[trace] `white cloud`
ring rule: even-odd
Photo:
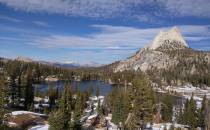
[[[45,27],[49,27],[49,24],[45,22],[41,21],[35,21],[31,22],[38,26]]]
[[[69,35],[71,36],[65,35],[52,35],[48,37],[42,37],[38,39],[34,39],[34,40],[33,44],[39,46],[37,47],[50,48],[70,48],[74,47],[79,48],[105,48],[125,46],[134,47],[142,47],[146,44],[151,41],[152,37],[154,37],[156,33],[158,33],[159,29],[140,29],[129,27],[112,26],[106,25],[94,25],[93,27],[100,29],[101,31],[97,33],[86,35],[88,36],[77,36]]]
[[[162,2],[162,3],[165,7],[170,13],[175,15],[178,16],[193,16],[202,17],[206,17],[210,18],[210,7],[209,9],[210,5],[210,1],[208,0],[158,0]]]
[[[126,58],[135,52],[136,51],[130,50],[102,50],[99,52],[97,52],[89,50],[85,50],[81,51],[70,51],[67,53],[65,55],[67,59],[69,58],[74,61],[78,63],[86,64],[86,63],[95,61],[96,62],[102,64],[108,64],[114,62],[112,61],[116,61],[121,60]]]
[[[2,26],[0,25],[0,29],[6,33],[7,32],[11,33],[15,35],[17,34],[17,37],[13,37],[5,35],[0,37],[0,44],[4,43],[4,44],[8,43],[12,44],[17,43],[31,45],[42,49],[46,49],[49,51],[62,50],[62,53],[67,52],[69,53],[65,54],[61,54],[65,57],[64,60],[69,59],[72,61],[80,62],[81,61],[85,62],[92,61],[96,61],[100,63],[110,63],[113,61],[123,59],[129,56],[140,48],[151,43],[155,36],[162,30],[167,30],[172,27],[147,28],[139,28],[124,26],[99,25],[93,25],[91,26],[96,32],[85,35],[79,36],[81,35],[65,35],[57,33],[44,32],[36,30],[26,29],[18,27],[14,28],[6,26]],[[194,47],[199,49],[203,47],[205,50],[208,44],[202,45],[202,40],[210,40],[210,30],[209,25],[182,25],[178,26],[188,43]]]
[[[1,15],[0,14],[0,19],[9,21],[19,23],[17,22],[22,22],[22,20],[15,18],[7,16]]]
[[[104,16],[102,17],[110,16],[115,13],[119,12],[124,9],[126,5],[122,3],[118,0],[71,0],[17,0],[0,0],[0,2],[4,3],[8,6],[12,7],[16,9],[23,10],[30,12],[41,12],[56,13],[68,15],[79,16],[97,17]]]
[[[96,29],[96,32],[81,36],[77,35],[62,35],[64,34],[46,32],[42,30],[30,29],[29,30],[22,28],[17,27],[15,28],[8,26],[4,26],[0,24],[0,28],[2,31],[11,33],[18,37],[1,36],[0,39],[5,41],[16,42],[14,41],[20,42],[21,40],[24,44],[28,44],[42,48],[50,48],[55,49],[64,48],[68,49],[69,48],[85,48],[89,49],[93,48],[98,49],[115,50],[136,49],[141,48],[150,43],[151,43],[154,38],[160,30],[167,30],[171,28],[171,27],[147,28],[139,28],[123,26],[99,25],[91,25],[92,28]],[[186,40],[190,43],[193,42],[198,42],[202,40],[206,40],[210,39],[210,32],[209,25],[181,25],[177,27],[179,27]]]
[[[113,49],[117,49],[116,50],[129,48],[139,48],[143,47],[148,44],[151,43],[156,34],[161,30],[167,30],[171,28],[172,27],[150,28],[146,28],[146,29],[130,27],[122,26],[99,25],[92,25],[92,27],[99,29],[99,32],[94,33],[86,36],[64,35],[61,35],[53,34],[49,36],[45,37],[39,37],[33,40],[32,44],[39,47],[44,48],[92,48]],[[181,25],[183,26],[178,26],[183,34],[186,38],[186,40],[190,42],[199,41],[203,40],[210,39],[210,31],[208,27],[209,26],[195,25]]]
[[[151,22],[156,21],[156,16],[165,16],[165,15],[173,17],[176,16],[180,17],[184,16],[188,16],[205,17],[210,18],[210,1],[208,0],[152,0],[0,0],[0,3],[2,3],[17,10],[23,10],[29,12],[41,12],[54,13],[75,16],[79,16],[103,18],[121,16],[126,17],[124,18],[131,17],[135,17],[141,21],[147,21]]]

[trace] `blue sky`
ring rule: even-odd
[[[112,63],[114,61],[124,59],[130,56],[138,50],[148,44],[151,43],[155,35],[161,30],[167,30],[174,26],[178,26],[180,29],[190,47],[203,50],[210,50],[210,0],[125,0],[0,0],[0,56],[3,57],[14,58],[18,56],[30,57],[36,60],[43,60],[55,62],[75,62],[83,64],[93,62],[104,64]]]

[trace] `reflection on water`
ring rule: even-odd
[[[95,96],[95,92],[98,86],[100,89],[100,95],[104,95],[105,96],[112,90],[112,86],[110,84],[103,82],[102,82],[98,80],[91,80],[89,81],[75,81],[69,82],[69,83],[73,90],[76,90],[77,89],[81,91],[85,91],[90,89],[92,87],[94,91],[93,93]],[[64,87],[65,84],[68,84],[68,82],[64,81],[59,81],[55,82],[49,82],[38,84],[34,84],[35,89],[37,89],[41,92],[47,92],[49,88],[49,86],[54,86],[52,87],[58,88],[59,91],[62,91]]]

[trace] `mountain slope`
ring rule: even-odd
[[[158,34],[150,45],[138,51],[136,54],[129,58],[123,61],[121,61],[113,68],[115,72],[127,70],[136,70],[140,69],[142,71],[146,71],[154,68],[157,69],[168,69],[172,66],[174,66],[178,65],[180,61],[186,61],[191,62],[200,60],[201,59],[197,56],[204,58],[205,62],[210,63],[210,53],[206,52],[202,52],[196,51],[190,48],[182,36],[182,35],[177,27],[173,27],[171,30],[164,32],[162,31]],[[187,53],[185,56],[185,52]]]

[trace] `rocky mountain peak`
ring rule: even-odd
[[[149,49],[154,50],[158,49],[159,48],[164,46],[168,49],[177,49],[181,47],[189,47],[185,40],[184,39],[178,27],[174,27],[168,31],[160,31],[160,32],[155,38],[152,43],[149,47]]]
[[[172,50],[181,50],[185,51],[186,48],[189,48],[188,44],[187,44],[182,35],[179,29],[180,28],[174,27],[173,28],[167,31],[160,31],[158,35],[156,36],[151,44],[145,47],[140,50],[135,54],[127,59],[119,62],[114,69],[115,72],[127,70],[136,70],[141,69],[139,70],[145,71],[152,68],[162,69],[163,68],[165,69],[173,65],[179,64],[178,63],[178,61],[176,56],[175,55],[172,59],[170,56],[169,52],[171,49],[173,53],[174,51]]]

